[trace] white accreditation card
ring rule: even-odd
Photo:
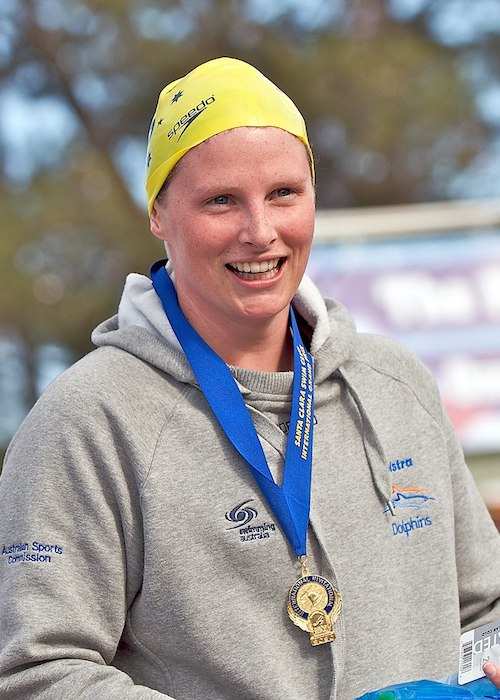
[[[463,685],[478,679],[484,677],[483,666],[486,661],[491,661],[500,665],[500,621],[494,623],[490,623],[469,631],[461,635],[460,642],[460,656],[459,665],[458,684]]]

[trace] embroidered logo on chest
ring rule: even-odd
[[[414,466],[412,457],[404,457],[391,461],[388,466],[388,470],[391,472],[396,472],[407,469]]]
[[[437,500],[432,496],[428,490],[418,486],[401,486],[393,483],[391,498],[392,510],[420,510],[425,507],[429,507],[429,501]],[[383,512],[387,512],[391,509],[388,504]]]
[[[393,484],[390,503],[385,506],[384,513],[390,512],[395,517],[391,519],[390,523],[393,536],[404,535],[407,539],[415,532],[433,526],[433,519],[429,512],[437,500],[430,492],[429,490],[419,486],[414,486]],[[397,518],[398,512],[401,512],[401,517]]]
[[[259,540],[268,539],[276,534],[276,525],[272,522],[255,523],[251,525],[249,523],[259,517],[256,508],[248,505],[254,501],[254,499],[249,499],[236,505],[232,509],[225,513],[225,517],[229,522],[236,523],[225,529],[232,530],[238,529],[240,542],[247,542],[255,540]]]

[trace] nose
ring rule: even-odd
[[[243,222],[242,222],[239,234],[239,242],[246,245],[251,245],[258,249],[266,249],[278,238],[278,234],[271,222],[269,220],[264,207],[251,207],[247,211]]]

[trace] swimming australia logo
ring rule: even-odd
[[[177,135],[177,142],[188,128],[209,106],[215,102],[215,96],[212,95],[203,99],[199,104],[192,108],[180,118],[170,130],[169,129],[168,136],[169,140]]]
[[[251,520],[255,518],[258,514],[255,508],[249,507],[243,507],[254,500],[250,499],[239,504],[225,514],[226,519],[231,522],[236,523],[234,526],[226,529],[233,529],[247,525]]]
[[[405,487],[394,484],[392,487],[392,493],[391,500],[392,508],[388,504],[383,512],[398,510],[406,510],[408,509],[419,510],[431,504],[428,502],[437,500],[427,490],[417,486],[407,486]]]
[[[253,499],[249,499],[237,505],[225,514],[226,521],[237,523],[234,526],[225,529],[230,530],[239,529],[239,536],[240,542],[248,542],[254,540],[268,539],[272,535],[276,533],[276,524],[265,522],[261,524],[249,525],[251,521],[258,517],[258,513],[256,509],[247,505],[253,501]]]

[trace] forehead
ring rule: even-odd
[[[305,145],[295,136],[277,127],[238,127],[215,135],[190,150],[177,164],[174,177],[180,174],[187,178],[213,178],[217,175],[230,175],[257,173],[271,177],[286,174],[296,177],[308,176],[310,172],[309,159]]]

